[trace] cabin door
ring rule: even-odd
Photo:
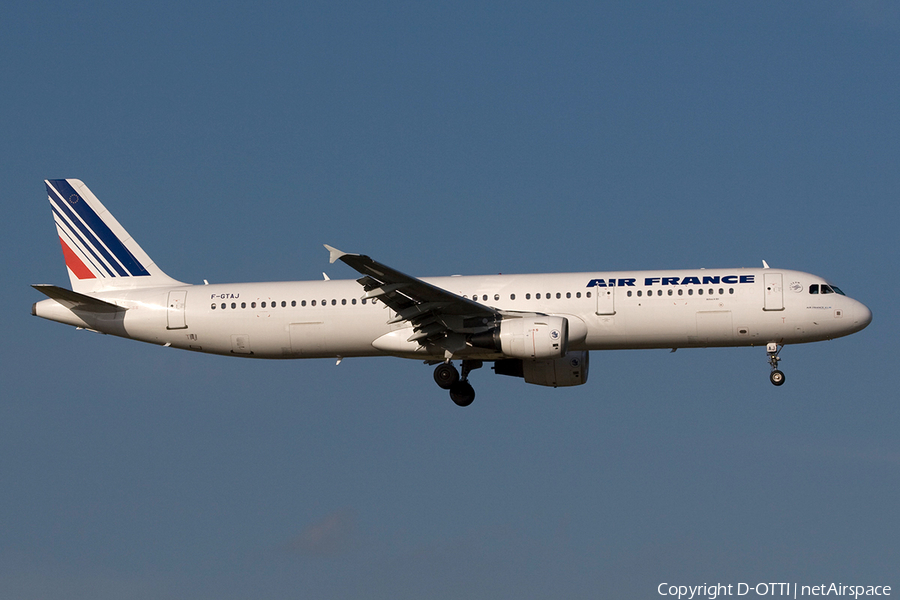
[[[185,321],[185,312],[186,290],[180,290],[178,291],[170,291],[168,295],[167,308],[167,329],[183,329],[187,328]]]
[[[765,273],[764,276],[765,299],[764,310],[769,311],[777,311],[784,310],[782,279],[782,273]]]

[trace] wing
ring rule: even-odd
[[[340,260],[364,276],[358,280],[365,291],[364,298],[378,298],[397,314],[388,323],[409,322],[414,330],[408,341],[418,343],[422,346],[434,345],[453,352],[465,347],[465,336],[488,330],[502,318],[501,313],[497,310],[395,270],[364,255],[345,253],[325,244],[330,253],[330,263]]]

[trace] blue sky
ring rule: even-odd
[[[900,174],[900,10],[888,2],[685,3],[213,3],[13,2],[0,25],[3,205],[9,210],[1,238],[10,309],[0,371],[5,390],[0,418],[0,596],[23,599],[441,598],[655,597],[658,583],[835,582],[898,586],[900,475],[896,309]],[[453,406],[421,363],[391,359],[328,361],[244,361],[190,354],[82,332],[30,317],[34,283],[68,283],[41,180],[82,178],[165,271],[188,282],[351,278],[349,267],[329,264],[324,242],[418,275],[758,266],[761,262],[821,274],[873,309],[873,325],[850,338],[784,350],[785,387],[771,386],[763,349],[593,352],[588,385],[554,391],[482,371],[472,374],[479,397],[466,411]]]

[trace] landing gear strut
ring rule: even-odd
[[[449,390],[452,401],[459,406],[463,407],[468,406],[474,401],[475,392],[468,380],[468,375],[471,370],[481,368],[484,363],[480,360],[462,360],[462,376],[450,361],[439,364],[435,369],[434,374],[435,382],[443,389]]]
[[[785,376],[783,372],[777,369],[778,363],[781,359],[778,355],[783,347],[783,345],[779,345],[776,343],[772,342],[767,344],[767,349],[768,361],[772,369],[770,376],[770,380],[773,385],[780,386],[785,382]]]

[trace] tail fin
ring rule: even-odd
[[[157,266],[103,205],[81,181],[76,179],[45,180],[45,182],[72,288],[76,292],[87,293],[113,289],[175,285],[181,283],[170,278]]]

